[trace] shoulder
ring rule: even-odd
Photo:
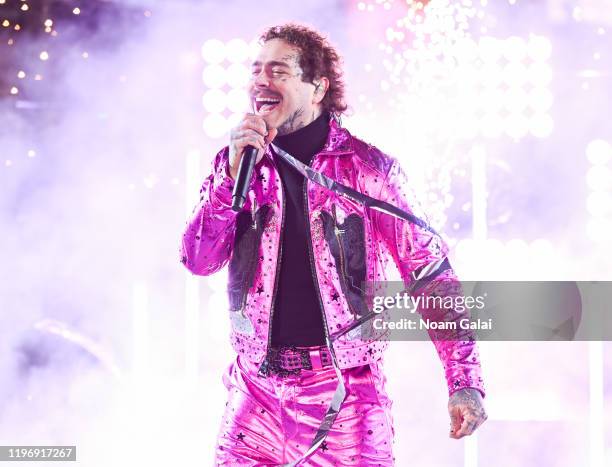
[[[365,141],[357,136],[351,134],[346,130],[350,136],[352,149],[355,157],[365,164],[369,166],[374,170],[384,175],[388,174],[391,169],[396,162],[395,158],[387,154],[374,145]]]

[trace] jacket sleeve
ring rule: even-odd
[[[460,389],[469,387],[479,390],[484,398],[485,394],[481,373],[480,359],[473,331],[460,329],[458,320],[469,317],[469,310],[459,312],[452,308],[434,307],[428,302],[429,307],[421,307],[418,311],[424,319],[439,321],[455,321],[457,330],[427,330],[443,365],[450,395]],[[375,225],[395,262],[407,288],[415,282],[415,278],[426,276],[446,259],[448,252],[448,247],[442,238],[414,224],[387,214],[376,212],[373,217]],[[408,212],[428,222],[427,218],[408,186],[407,179],[398,162],[394,160],[383,184],[379,198]],[[429,281],[425,279],[421,280],[416,294],[424,296],[456,296],[463,295],[462,287],[449,263],[448,267]]]
[[[197,275],[209,275],[221,269],[229,260],[235,232],[236,217],[237,213],[231,209],[231,198],[234,182],[229,174],[228,151],[227,146],[217,154],[213,161],[213,171],[204,181],[200,191],[200,199],[187,222],[182,238],[180,253],[181,261],[189,271]]]

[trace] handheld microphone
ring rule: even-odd
[[[237,212],[243,209],[256,160],[257,153],[257,149],[250,145],[245,147],[239,166],[236,181],[232,195],[232,210]]]

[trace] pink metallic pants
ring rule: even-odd
[[[309,448],[337,385],[337,379],[333,367],[316,370],[302,370],[300,374],[282,378],[272,374],[266,378],[257,376],[258,366],[239,356],[229,367],[222,379],[228,391],[228,400],[217,440],[215,465],[236,466],[274,466],[294,461],[302,456]],[[392,444],[394,433],[391,412],[392,403],[385,393],[385,379],[380,362],[342,370],[347,396],[326,440],[311,457],[299,465],[318,466],[393,466]]]

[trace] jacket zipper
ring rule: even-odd
[[[280,174],[276,168],[276,166],[274,166],[280,181],[282,206],[280,234],[276,268],[274,288],[272,297],[270,315],[269,320],[268,337],[266,351],[266,359],[271,346],[272,334],[272,325],[274,313],[276,296],[278,287],[280,267],[282,258],[282,244],[284,227],[285,217],[285,194],[282,180],[280,180]]]
[[[332,347],[332,343],[329,336],[327,321],[325,314],[322,300],[317,276],[314,264],[310,224],[310,220],[308,212],[308,202],[307,191],[308,179],[304,177],[303,182],[304,208],[305,218],[306,218],[307,240],[311,270],[313,277],[313,281],[315,286],[324,324],[324,332],[326,339],[326,345],[328,344]],[[316,156],[310,161],[312,165]],[[333,354],[333,348],[329,349]]]

